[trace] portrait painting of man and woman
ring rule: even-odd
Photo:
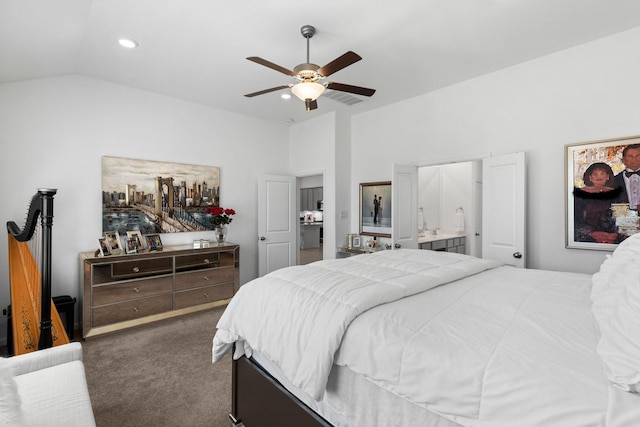
[[[638,208],[640,204],[640,136],[567,145],[565,147],[567,198],[567,248],[612,250],[621,242],[629,236],[640,231]]]

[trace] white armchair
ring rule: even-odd
[[[55,347],[9,358],[0,358],[0,425],[49,426],[96,426],[88,390],[82,358],[82,347],[80,343],[74,342]]]

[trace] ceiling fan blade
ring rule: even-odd
[[[330,82],[325,86],[330,89],[339,91],[352,93],[369,97],[373,95],[376,91],[375,89],[372,89],[356,86],[332,82]]]
[[[251,61],[267,67],[287,75],[294,77],[296,76],[296,73],[291,70],[287,69],[283,67],[266,60],[259,57],[247,57],[247,59]]]
[[[356,62],[362,59],[359,55],[351,51],[346,52],[346,53],[332,61],[323,67],[319,71],[320,75],[326,77]]]
[[[317,100],[311,100],[307,99],[306,101],[305,99],[305,107],[307,112],[317,109]]]
[[[283,85],[281,86],[275,87],[268,89],[248,94],[244,95],[246,97],[252,97],[272,92],[284,89],[290,88],[290,85]]]

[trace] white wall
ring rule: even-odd
[[[423,209],[424,222],[426,223],[426,228],[430,230],[440,228],[440,224],[441,170],[440,166],[431,166],[418,168],[418,207]]]
[[[449,164],[441,166],[443,171],[442,178],[442,190],[440,202],[440,228],[446,233],[455,233],[455,226],[456,212],[461,206],[468,216],[471,211],[472,195],[473,187],[472,166],[469,161],[464,163]],[[470,229],[465,223],[465,231]],[[465,221],[469,218],[465,218]]]
[[[314,175],[302,177],[298,180],[299,188],[302,189],[322,187],[323,185],[323,179],[322,175]]]
[[[54,202],[53,249],[53,294],[78,296],[77,313],[80,303],[79,252],[97,250],[97,239],[101,234],[101,159],[102,155],[194,164],[219,166],[221,173],[221,204],[238,212],[229,228],[229,240],[240,244],[240,279],[242,283],[257,277],[257,178],[259,174],[288,171],[289,166],[288,127],[279,125],[93,79],[75,76],[20,82],[0,85],[0,178],[1,222],[12,220],[22,226],[31,196],[41,187],[58,188]],[[0,308],[9,305],[9,287],[6,233],[0,233]],[[162,235],[163,244],[183,244],[201,238],[213,238],[212,233],[177,233]],[[6,317],[0,316],[0,343],[6,339]]]
[[[391,163],[420,165],[442,163],[452,159],[480,157],[488,152],[495,155],[524,151],[527,157],[528,209],[528,267],[593,273],[605,257],[605,252],[565,248],[564,144],[640,134],[640,78],[640,56],[632,54],[640,50],[640,28],[635,29],[538,59],[390,106],[355,116],[352,125],[352,151],[359,153],[357,161],[352,159],[352,190],[361,182],[391,180]],[[351,197],[352,210],[357,208],[357,199]]]

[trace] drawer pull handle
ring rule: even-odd
[[[211,261],[208,259],[204,259],[204,263],[207,264],[209,264]]]
[[[203,276],[203,279],[207,281],[211,280],[210,279],[208,276]]]
[[[134,287],[133,290],[135,293],[139,293],[140,291],[140,289],[136,287]]]
[[[136,266],[135,268],[134,266],[133,270],[132,268],[133,272],[138,273],[140,270],[140,268]]]
[[[203,295],[206,299],[207,298],[210,296],[206,293],[203,293]]]
[[[134,312],[138,312],[139,310],[139,308],[138,307],[134,307],[133,310]]]

